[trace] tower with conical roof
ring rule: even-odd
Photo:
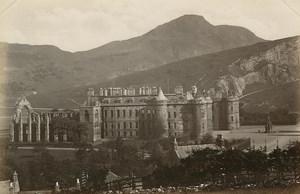
[[[209,97],[197,96],[197,93],[192,96],[194,96],[193,103],[193,121],[194,125],[193,126],[194,128],[192,132],[192,139],[196,140],[200,140],[204,135],[208,134],[212,134],[212,130],[213,126],[212,125],[212,101]],[[197,92],[197,88],[195,91]]]
[[[155,105],[156,111],[156,119],[154,131],[155,136],[159,138],[164,138],[168,137],[168,115],[167,104],[168,100],[163,93],[162,89],[160,87],[159,90],[156,100],[156,107]]]

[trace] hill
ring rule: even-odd
[[[245,108],[251,110],[268,111],[277,107],[284,107],[288,106],[296,108],[295,105],[299,97],[297,92],[299,88],[299,74],[300,62],[299,57],[300,49],[300,37],[298,36],[278,40],[260,43],[249,46],[241,47],[190,58],[167,64],[162,66],[120,77],[104,82],[83,87],[70,88],[66,90],[60,91],[50,97],[42,98],[44,101],[54,102],[60,99],[64,99],[64,105],[77,106],[69,98],[81,103],[85,100],[85,90],[89,87],[94,87],[97,93],[99,87],[119,86],[128,87],[136,87],[145,85],[152,86],[161,86],[165,92],[168,91],[168,84],[171,89],[180,84],[187,90],[193,85],[197,85],[200,91],[205,90],[213,94],[217,92],[227,93],[228,91],[232,90],[248,102]],[[31,97],[38,103],[39,94]],[[198,80],[203,77],[201,81]]]
[[[186,15],[161,25],[143,35],[128,40],[118,41],[114,41],[100,47],[86,51],[73,53],[63,51],[56,47],[48,45],[28,45],[1,43],[0,47],[4,48],[5,53],[0,53],[2,61],[2,70],[7,77],[0,83],[6,92],[1,96],[19,96],[25,93],[29,94],[33,91],[40,93],[44,93],[48,91],[54,91],[58,89],[84,85],[101,82],[121,76],[157,67],[172,62],[195,56],[211,53],[231,48],[253,44],[264,40],[256,36],[250,31],[242,27],[223,25],[215,26],[206,21],[202,16],[192,15]]]

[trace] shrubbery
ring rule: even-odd
[[[248,152],[244,152],[237,150],[226,150],[220,151],[207,148],[202,150],[196,151],[186,159],[181,160],[180,164],[174,167],[162,166],[156,170],[145,179],[148,187],[157,187],[161,186],[165,187],[172,186],[189,186],[207,183],[214,185],[221,185],[225,187],[235,185],[244,185],[248,184],[263,185],[274,184],[284,182],[288,179],[291,181],[299,180],[300,170],[300,143],[293,145],[284,150],[278,148],[268,154],[263,150],[249,150]]]

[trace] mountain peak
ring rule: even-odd
[[[215,27],[207,21],[203,16],[197,15],[184,15],[175,19],[161,25],[160,25],[154,29],[147,33],[148,34],[155,35],[163,35],[163,34],[168,36],[173,35],[179,35],[186,34],[184,35],[198,33],[202,31],[205,31],[210,28]]]
[[[209,26],[209,27],[213,26],[202,16],[198,15],[184,15],[182,16],[177,18],[169,22],[170,23],[174,23],[180,25],[185,25],[185,27],[189,26],[190,27],[194,27],[196,26],[201,27],[205,27]]]

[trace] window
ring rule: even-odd
[[[176,129],[177,125],[177,123],[174,123],[174,129]]]
[[[136,128],[140,127],[139,126],[137,121],[136,124]]]
[[[141,117],[145,116],[144,115],[144,110],[141,110]]]
[[[88,121],[89,121],[89,114],[88,110],[85,110],[85,120]],[[23,116],[22,114],[23,118],[25,117]]]
[[[170,130],[171,126],[170,122],[168,122],[168,123],[168,127]]]
[[[129,117],[132,117],[132,110],[129,110]]]
[[[135,110],[135,115],[137,118],[138,114],[138,110]]]
[[[132,122],[128,123],[130,124],[130,129],[132,129]]]
[[[98,122],[99,113],[97,109],[96,111],[95,116],[95,121]]]
[[[214,111],[214,106],[212,106],[212,111]]]
[[[150,112],[151,114],[150,110],[147,110],[147,117],[150,118]]]
[[[231,116],[231,122],[235,121],[234,120],[233,116]]]
[[[117,110],[117,117],[120,117],[120,110]]]
[[[130,131],[130,136],[134,136],[132,134],[132,131]]]
[[[114,124],[112,122],[111,124],[111,129],[115,128],[114,127]]]
[[[168,118],[170,118],[170,112],[168,112]]]
[[[112,109],[111,112],[111,117],[114,117],[114,113]]]
[[[177,116],[177,113],[175,111],[174,113],[174,118],[178,117]]]
[[[123,127],[124,125],[124,129],[128,128],[127,127],[126,123],[125,121]]]
[[[214,116],[212,116],[212,121],[214,121]]]
[[[119,130],[120,128],[120,123],[117,124],[118,128]]]
[[[107,110],[104,110],[104,117],[107,117]]]
[[[126,110],[123,110],[123,117],[126,117]]]
[[[233,111],[233,107],[231,105],[231,111]]]
[[[107,129],[107,123],[105,121],[104,125],[104,129]]]
[[[128,136],[127,135],[126,131],[124,131],[124,137]]]

